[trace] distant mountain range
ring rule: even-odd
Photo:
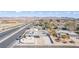
[[[49,20],[49,19],[56,20],[79,20],[79,18],[75,18],[67,17],[0,17],[0,20],[42,20],[40,19]]]

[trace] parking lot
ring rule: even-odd
[[[48,35],[48,32],[45,30],[39,30],[35,28],[31,28],[31,29],[26,30],[24,34],[21,36],[21,40],[20,41],[21,43],[18,42],[14,47],[19,46],[26,46],[29,45],[27,46],[34,45],[41,45],[39,46],[43,45],[41,46],[46,45],[52,45],[50,38]]]

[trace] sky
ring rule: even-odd
[[[79,11],[0,11],[0,17],[20,17],[25,16],[23,17],[27,16],[32,17],[34,16],[39,17],[51,17],[49,16],[54,17],[66,17],[79,18]]]

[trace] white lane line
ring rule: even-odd
[[[3,33],[10,30],[14,29],[14,27],[7,29],[4,31],[0,32],[1,33]],[[20,24],[20,26],[21,26],[21,25]],[[16,27],[15,26],[15,28],[16,28]]]
[[[17,31],[6,37],[1,40],[0,43],[4,41],[12,36],[25,28],[27,26],[25,26],[23,27]]]

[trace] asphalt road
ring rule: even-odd
[[[22,30],[16,33],[17,33],[5,40],[0,43],[0,48],[6,48],[11,45],[14,41],[16,41],[16,38],[22,35],[25,31],[27,27],[24,28]],[[17,31],[18,30],[18,28],[10,31],[11,33],[14,33],[14,31]],[[10,32],[7,32],[7,34]],[[3,37],[5,37],[4,35]],[[20,29],[20,28],[19,28]],[[9,34],[10,35],[10,34]],[[7,35],[8,36],[8,35]]]
[[[18,26],[20,27],[16,27],[7,31],[3,32],[0,32],[0,40],[7,36],[11,34],[15,31],[21,28],[23,26]]]

